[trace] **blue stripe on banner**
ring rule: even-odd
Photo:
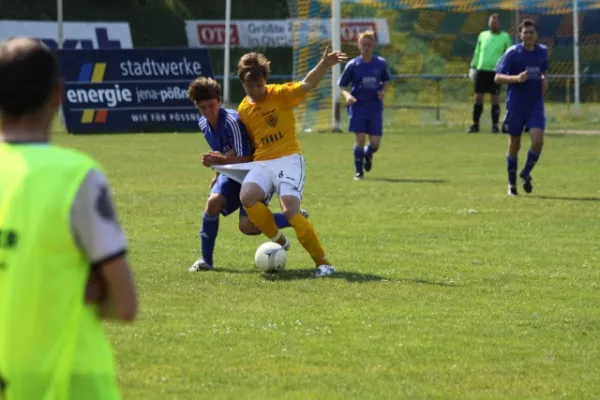
[[[89,82],[91,78],[93,66],[91,63],[86,63],[81,66],[80,73],[78,79],[79,82]]]

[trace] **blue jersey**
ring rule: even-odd
[[[233,110],[220,108],[219,112],[219,116],[216,128],[214,131],[205,117],[200,117],[198,124],[201,131],[202,131],[207,142],[213,151],[217,151],[223,154],[233,149],[238,156],[247,156],[251,155],[251,147],[246,128],[240,120],[237,112]]]
[[[509,48],[499,61],[496,67],[496,73],[507,75],[518,75],[524,71],[527,71],[527,79],[525,82],[508,85],[507,98],[507,111],[521,111],[529,112],[535,109],[543,109],[542,75],[545,75],[549,67],[547,46],[536,44],[533,51],[529,51],[520,43]]]
[[[364,62],[360,55],[347,63],[341,76],[338,82],[338,87],[345,88],[351,84],[351,95],[356,98],[357,103],[351,107],[350,111],[355,114],[364,112],[381,111],[383,107],[382,101],[378,97],[378,92],[381,91],[384,83],[390,80],[390,76],[386,62],[384,58],[375,55],[370,62]]]

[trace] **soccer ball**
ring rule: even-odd
[[[255,263],[258,269],[264,272],[275,272],[284,269],[287,263],[287,255],[282,246],[274,242],[267,242],[259,246],[255,255]]]

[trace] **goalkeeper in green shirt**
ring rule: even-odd
[[[469,72],[470,79],[474,81],[474,88],[473,123],[467,133],[478,133],[480,117],[483,111],[484,94],[489,93],[491,97],[492,109],[491,107],[492,133],[500,133],[498,126],[500,113],[499,98],[501,85],[495,83],[495,66],[507,49],[513,44],[510,35],[500,29],[500,18],[498,14],[491,14],[488,20],[489,29],[480,33],[478,38]]]

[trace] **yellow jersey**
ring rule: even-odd
[[[262,100],[253,104],[247,96],[243,99],[238,108],[238,112],[240,119],[247,129],[250,140],[253,146],[253,160],[258,161],[270,160],[298,153],[302,150],[296,132],[296,122],[293,109],[302,101],[306,93],[301,82],[291,82],[283,84],[272,84],[266,85],[266,95]]]

